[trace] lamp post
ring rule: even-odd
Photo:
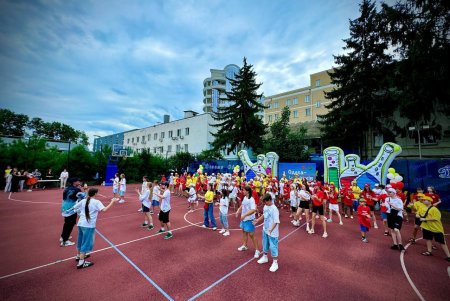
[[[424,129],[429,129],[429,125],[427,125],[419,126],[417,123],[416,126],[410,127],[407,129],[410,131],[417,131],[418,141],[418,147],[419,155],[419,159],[422,159],[421,139],[420,131]]]

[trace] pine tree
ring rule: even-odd
[[[330,111],[321,117],[323,138],[327,143],[349,148],[359,147],[367,151],[367,137],[371,138],[373,132],[382,132],[386,130],[383,119],[391,117],[394,104],[387,99],[388,95],[386,88],[386,73],[389,72],[391,56],[386,53],[388,45],[380,36],[380,16],[377,12],[374,3],[368,0],[364,0],[360,5],[360,17],[350,21],[350,38],[343,40],[347,45],[343,48],[349,52],[342,55],[334,56],[335,62],[338,66],[330,75],[332,82],[338,87],[326,94],[326,98],[333,101],[325,107]]]
[[[257,92],[262,83],[256,84],[256,74],[253,70],[253,66],[248,64],[245,56],[243,62],[243,66],[236,75],[234,79],[229,79],[231,86],[231,92],[226,92],[226,96],[230,106],[219,106],[217,112],[213,112],[212,116],[216,123],[211,125],[218,128],[217,133],[212,133],[215,139],[212,145],[215,150],[224,150],[228,153],[240,146],[244,146],[249,147],[255,150],[262,148],[262,137],[266,132],[262,119],[256,114],[265,108],[260,102],[262,95]]]

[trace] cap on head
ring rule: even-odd
[[[390,188],[386,191],[392,193],[396,193],[396,190],[394,188]]]

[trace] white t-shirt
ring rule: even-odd
[[[241,216],[244,216],[248,212],[256,209],[256,206],[255,201],[253,197],[247,198],[247,196],[246,195],[243,199],[242,204],[242,209]],[[245,217],[243,221],[246,221],[255,219],[255,213]]]
[[[118,189],[119,184],[119,180],[120,181],[118,177],[115,177],[113,183],[113,189]]]
[[[159,195],[160,191],[160,189],[158,185],[155,185],[153,188],[153,193],[152,200],[158,201],[156,200],[158,200],[158,196],[156,195]]]
[[[237,197],[237,193],[238,191],[237,187],[233,186],[231,186],[230,188],[229,186],[230,195],[229,193],[229,198],[235,198]]]
[[[391,198],[389,197],[385,199],[385,205],[387,209],[387,212],[390,213],[391,211],[391,204],[395,207],[400,209],[398,212],[398,216],[403,217],[403,212],[402,214],[403,208],[403,203],[401,199],[396,197],[395,198]]]
[[[189,194],[188,200],[189,202],[193,202],[196,201],[197,195],[195,190],[194,187],[190,187],[188,194]]]
[[[296,192],[295,190],[291,190],[290,193],[290,206],[293,207],[298,207],[297,201]]]
[[[161,200],[161,211],[165,212],[169,212],[167,211],[171,210],[170,201],[170,193],[169,189],[166,189],[163,194],[163,196]]]
[[[309,194],[304,190],[300,190],[299,194],[300,200],[301,201],[309,201],[311,198],[310,194]]]
[[[99,211],[103,210],[105,207],[99,200],[92,198],[91,198],[88,206],[89,210],[90,219],[91,220],[87,221],[85,213],[85,208],[87,200],[88,199],[84,199],[74,205],[74,210],[79,212],[79,215],[78,226],[89,228],[95,228],[96,224],[96,222]]]
[[[145,190],[149,189],[148,188],[147,186],[148,182],[147,181],[143,181],[141,188],[141,194],[145,192]]]
[[[268,235],[272,237],[279,237],[279,222],[280,224],[279,216],[279,211],[276,206],[273,204],[269,206],[265,205],[263,209],[264,221],[263,227],[263,231]],[[277,224],[271,233],[270,235],[268,231],[272,228],[273,224]]]
[[[60,179],[63,179],[68,178],[69,174],[66,170],[66,172],[62,171],[64,172],[61,172],[60,177]]]
[[[151,204],[150,203],[149,196],[150,198],[150,191],[151,190],[147,189],[140,195],[139,199],[145,207],[150,208]]]
[[[224,215],[228,214],[229,202],[229,201],[228,197],[222,197],[220,200],[219,205],[219,209],[221,214]]]
[[[126,191],[126,179],[124,178],[123,177],[120,181],[120,191],[126,192],[124,191]]]

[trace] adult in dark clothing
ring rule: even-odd
[[[69,240],[72,231],[77,219],[77,213],[70,210],[76,203],[77,199],[77,194],[82,191],[81,183],[79,178],[70,178],[68,180],[69,186],[66,187],[63,193],[63,198],[61,210],[62,210],[62,215],[64,218],[64,223],[61,234],[60,243],[62,247],[74,245],[75,243]]]
[[[11,192],[18,192],[19,187],[19,183],[22,178],[23,180],[23,177],[21,177],[17,169],[18,168],[14,168],[11,172],[12,177],[11,182]]]

